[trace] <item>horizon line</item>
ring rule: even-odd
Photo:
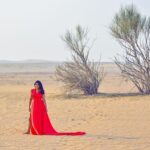
[[[0,59],[0,63],[5,62],[17,62],[15,63],[19,62],[17,63],[22,62],[68,62],[70,61],[62,60],[55,60],[41,59],[23,59],[19,60],[5,59]],[[112,61],[100,61],[103,63],[115,63]],[[98,61],[93,61],[96,62],[100,62]]]

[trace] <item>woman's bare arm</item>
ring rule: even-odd
[[[45,94],[43,94],[42,97],[42,99],[45,105],[46,111],[48,111],[47,106],[46,99],[45,98]]]
[[[29,103],[29,113],[31,109],[31,107],[30,109],[32,98],[32,96],[30,96]]]

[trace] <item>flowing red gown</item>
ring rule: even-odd
[[[86,133],[82,131],[72,132],[59,132],[54,129],[51,123],[47,112],[43,101],[42,99],[42,95],[41,93],[37,93],[35,89],[31,89],[31,98],[32,96],[31,109],[29,118],[29,122],[30,130],[29,134],[38,135],[73,135],[71,136],[79,135],[83,135]]]

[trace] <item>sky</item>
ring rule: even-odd
[[[34,59],[38,59],[54,61],[62,61],[70,59],[70,55],[69,51],[67,47],[60,37],[65,34],[66,30],[70,30],[73,31],[78,24],[84,27],[89,29],[89,35],[90,39],[95,41],[90,53],[90,59],[95,60],[99,60],[100,56],[102,61],[113,61],[115,55],[122,51],[120,46],[112,36],[111,36],[109,28],[110,25],[114,16],[119,10],[121,6],[125,6],[133,3],[137,8],[142,15],[150,16],[150,1],[148,0],[86,0],[4,0],[0,2],[0,60],[17,60]]]

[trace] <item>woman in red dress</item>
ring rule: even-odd
[[[35,89],[31,89],[31,93],[29,105],[29,113],[30,111],[29,122],[28,131],[26,132],[27,134],[40,135],[83,135],[86,133],[82,131],[72,132],[59,132],[54,129],[50,121],[47,111],[47,106],[45,98],[45,93],[42,84],[38,79],[34,84]]]

